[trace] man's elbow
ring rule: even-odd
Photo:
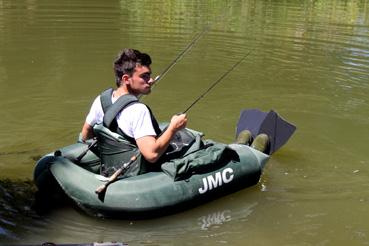
[[[161,153],[160,148],[159,148],[155,138],[154,136],[146,136],[144,137],[143,137],[136,139],[136,141],[138,148],[142,155],[145,159],[147,161],[150,163],[154,163],[157,162],[161,155]]]
[[[82,140],[85,141],[88,139],[93,138],[94,134],[93,133],[93,127],[91,126],[86,122],[85,123],[83,126],[81,134],[82,132]]]
[[[146,160],[150,163],[155,163],[159,160],[160,156],[158,153],[151,153],[149,154],[144,156]]]

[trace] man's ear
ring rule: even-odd
[[[129,76],[126,74],[124,74],[121,79],[122,83],[127,84],[129,82],[130,76]]]

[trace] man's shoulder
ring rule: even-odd
[[[100,95],[98,95],[94,100],[92,104],[93,109],[94,108],[99,107],[97,108],[101,108],[101,106]]]
[[[128,105],[126,109],[132,111],[130,110],[134,111],[139,112],[144,112],[149,111],[147,106],[143,103],[139,102],[135,102],[133,103],[129,105]]]
[[[128,122],[137,122],[146,121],[146,119],[150,119],[150,112],[148,108],[145,104],[138,102],[136,102],[129,105],[124,109],[121,112],[118,116],[117,120],[119,121],[122,120]]]

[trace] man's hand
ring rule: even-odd
[[[186,114],[182,114],[178,115],[173,116],[169,125],[167,129],[157,138],[153,136],[146,136],[136,139],[136,142],[141,153],[148,162],[155,163],[166,150],[172,137],[173,137],[176,132],[186,127],[187,119]]]
[[[172,130],[172,131],[176,132],[186,127],[187,122],[187,118],[186,114],[180,114],[178,115],[174,115],[171,119],[171,121],[168,127],[168,129]]]

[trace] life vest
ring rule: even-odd
[[[111,88],[102,93],[100,96],[101,103],[104,114],[103,123],[94,126],[94,133],[97,138],[99,151],[102,164],[101,169],[101,173],[106,176],[110,176],[125,163],[129,161],[132,156],[138,154],[138,148],[135,139],[125,134],[118,126],[116,116],[126,107],[134,103],[140,103],[136,97],[130,94],[124,95],[118,98],[116,102],[112,103],[111,100],[113,89]],[[159,167],[147,162],[140,154],[135,162],[131,164],[128,170],[123,175],[123,177],[127,177],[134,176],[154,170]],[[159,125],[148,106],[148,108],[151,116],[153,127],[158,136],[161,132]]]

